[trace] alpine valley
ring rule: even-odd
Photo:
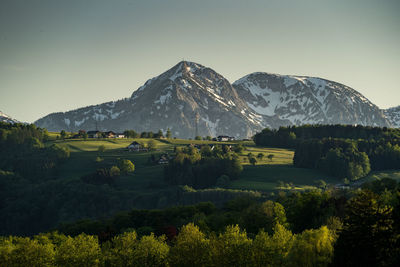
[[[291,125],[314,124],[355,124],[375,126],[399,126],[399,113],[394,110],[381,110],[356,90],[339,83],[320,78],[271,74],[258,72],[247,75],[232,84],[221,75],[209,68],[193,62],[182,61],[162,74],[149,80],[128,98],[116,101],[86,107],[66,112],[52,113],[36,121],[36,125],[52,131],[66,130],[71,131],[100,129],[99,130],[123,131],[127,129],[133,129],[139,132],[146,131],[171,130],[174,137],[189,138],[196,135],[205,136],[229,135],[238,138],[248,138],[265,127],[274,128]]]

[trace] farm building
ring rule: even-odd
[[[99,131],[88,131],[87,134],[88,134],[88,138],[100,138],[102,137],[102,133]]]
[[[141,144],[135,141],[133,142],[127,147],[128,151],[147,151],[148,149],[146,148]]]
[[[125,135],[122,133],[117,133],[115,136],[115,138],[125,138]]]
[[[235,137],[225,136],[218,136],[217,139],[217,141],[234,141],[235,139]]]
[[[107,131],[109,132],[105,132],[104,134],[106,138],[115,138],[116,134],[116,133],[112,131]]]

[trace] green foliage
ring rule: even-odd
[[[234,147],[234,152],[239,154],[243,153],[243,152],[245,149],[245,147],[240,143]]]
[[[62,138],[64,140],[65,139],[67,135],[65,131],[66,130],[62,130],[60,133],[61,140]]]
[[[281,200],[282,203],[285,208],[287,218],[292,230],[297,233],[307,229],[317,228],[325,224],[329,217],[333,216],[335,211],[335,207],[333,202],[330,197],[328,192],[312,191],[302,193],[293,193],[286,197]]]
[[[81,234],[75,237],[68,237],[58,246],[56,250],[55,261],[57,265],[62,266],[102,266],[102,257],[100,247],[97,238],[85,234]]]
[[[169,139],[172,137],[171,131],[170,128],[168,128],[166,134],[166,138]]]
[[[393,212],[393,208],[379,202],[377,196],[369,190],[363,190],[350,200],[346,206],[346,214],[343,225],[343,229],[340,234],[335,251],[335,264],[343,266],[363,266],[367,265],[374,266],[395,266],[394,261],[399,260],[398,256],[400,252],[398,245],[399,239],[399,235],[394,227]]]
[[[138,138],[139,136],[139,135],[136,131],[132,130],[125,130],[124,133],[125,137],[128,138]]]
[[[400,130],[396,129],[389,129],[385,127],[381,128],[377,127],[363,126],[359,125],[355,126],[349,125],[304,125],[298,126],[281,127],[277,130],[271,130],[267,128],[256,134],[254,138],[256,145],[263,146],[281,147],[288,148],[294,148],[298,143],[308,139],[338,138],[345,139],[351,139],[355,140],[360,139],[391,140],[400,138]]]
[[[169,262],[171,266],[209,266],[213,264],[211,257],[211,253],[210,240],[206,238],[205,234],[200,231],[199,227],[195,226],[195,225],[191,223],[182,227],[182,228],[174,243],[174,245],[171,249],[169,258]]]
[[[217,180],[216,182],[216,186],[219,187],[223,188],[227,186],[229,184],[230,180],[229,176],[225,175],[221,175]]]
[[[0,238],[0,258],[2,265],[9,266],[147,266],[326,266],[331,262],[334,238],[331,233],[325,226],[315,230],[307,230],[300,234],[294,235],[280,224],[275,224],[272,236],[261,230],[253,239],[248,237],[245,231],[234,225],[227,226],[221,234],[212,233],[208,235],[201,231],[199,227],[192,223],[188,223],[182,227],[178,236],[171,242],[167,243],[164,235],[157,237],[153,233],[143,236],[139,239],[135,231],[127,232],[116,236],[100,245],[97,238],[89,235],[81,234],[74,237],[62,235],[56,233],[42,234],[29,238],[12,237]]]
[[[205,188],[216,185],[217,179],[222,175],[226,175],[232,179],[237,179],[243,168],[237,155],[228,151],[223,151],[222,147],[216,146],[213,151],[206,145],[201,148],[201,152],[196,148],[192,146],[182,149],[177,149],[175,157],[164,170],[164,176],[166,181],[172,184],[187,185],[197,188]]]
[[[251,266],[285,266],[286,259],[292,246],[294,237],[292,233],[280,224],[276,224],[274,228],[273,235],[271,236],[267,233],[263,231],[259,232],[254,239],[253,244],[251,251]]]
[[[135,168],[135,166],[130,160],[124,159],[120,159],[118,162],[118,166],[122,174],[126,174],[134,172]]]
[[[152,151],[156,149],[156,142],[153,140],[151,140],[147,142],[147,147],[149,151]]]
[[[210,241],[210,245],[212,249],[212,262],[217,266],[246,266],[248,262],[249,262],[252,242],[252,240],[248,238],[246,232],[241,230],[238,225],[234,226],[227,226],[224,233],[221,234],[217,237],[211,235]]]
[[[249,157],[249,161],[251,165],[252,164],[254,166],[255,166],[257,162],[256,158],[252,156],[253,157]]]
[[[272,154],[268,154],[267,158],[272,162],[274,155]]]
[[[120,169],[116,166],[112,166],[110,169],[110,175],[111,177],[116,176],[120,176]]]
[[[202,137],[200,136],[195,136],[195,140],[202,140]]]
[[[271,234],[276,224],[279,224],[284,226],[288,226],[284,207],[280,203],[269,200],[261,204],[256,203],[249,206],[242,214],[241,219],[241,223],[246,230],[250,233],[254,233],[255,234],[261,229]]]
[[[20,237],[11,237],[5,238],[0,238],[0,261],[2,266],[33,266],[37,267],[46,266],[54,266],[54,245],[47,239],[37,240],[28,238]]]
[[[134,266],[140,267],[142,266],[146,266],[150,267],[155,266],[155,267],[160,266],[166,266],[168,260],[167,258],[169,251],[169,247],[164,240],[166,240],[165,236],[155,237],[153,233],[149,236],[143,236],[137,244],[133,253],[133,260]]]
[[[322,226],[320,229],[312,230],[306,230],[300,234],[296,235],[292,246],[289,253],[288,258],[287,266],[329,266],[332,261],[333,257],[333,246],[335,239],[332,234],[326,226]]]
[[[104,145],[100,145],[98,148],[98,151],[102,153],[104,153],[106,151],[106,147]]]

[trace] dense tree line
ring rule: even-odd
[[[324,139],[311,139],[305,140],[298,144],[295,151],[294,161],[294,165],[298,167],[311,168],[319,169],[332,176],[341,178],[356,179],[366,176],[371,170],[374,171],[390,169],[398,169],[400,165],[400,146],[397,144],[394,145],[387,141],[365,140],[361,139],[359,140],[323,138]]]
[[[335,177],[352,179],[354,180],[365,176],[370,172],[371,168],[369,157],[365,152],[360,152],[358,149],[357,142],[352,140],[324,138],[325,139],[312,139],[306,140],[297,145],[293,161],[295,166],[306,168],[314,168],[319,169],[330,175]]]
[[[38,128],[34,125],[0,123],[0,169],[13,172],[20,175],[25,178],[30,180],[41,179],[50,176],[58,163],[68,158],[71,153],[66,149],[57,145],[45,146],[43,142],[48,139],[48,135],[45,129]]]
[[[281,127],[276,130],[267,128],[258,133],[254,136],[254,140],[257,145],[264,146],[268,146],[288,148],[295,148],[298,143],[304,140],[309,139],[335,138],[344,139],[351,139],[355,140],[359,139],[372,140],[380,140],[382,139],[388,142],[394,143],[398,143],[400,139],[400,130],[383,127],[375,127],[356,125],[358,126],[348,125],[305,125],[301,126],[295,126]]]
[[[258,202],[250,198],[229,201],[222,210],[209,203],[204,203],[193,206],[171,208],[164,210],[134,210],[129,213],[118,214],[104,226],[101,221],[81,222],[60,228],[58,232],[37,235],[30,238],[12,237],[0,237],[0,261],[7,266],[12,266],[27,263],[34,266],[185,266],[364,266],[397,266],[400,262],[400,226],[400,185],[393,180],[385,179],[365,184],[364,189],[346,194],[331,191],[315,191],[278,196],[277,201],[268,201]]]
[[[294,165],[298,167],[311,168],[319,169],[331,176],[350,179],[354,180],[365,176],[371,171],[391,169],[397,169],[400,165],[400,130],[386,128],[363,126],[341,125],[306,125],[297,127],[296,126],[282,127],[277,130],[264,129],[263,131],[255,135],[254,140],[257,145],[290,148],[295,148]]]
[[[229,146],[215,146],[213,150],[207,145],[203,145],[200,150],[193,146],[182,149],[178,148],[174,157],[165,168],[164,175],[167,182],[172,184],[183,185],[188,185],[197,188],[206,188],[216,185],[218,179],[223,175],[232,180],[237,179],[243,168],[236,153],[230,151]]]
[[[0,261],[7,266],[163,266],[281,266],[328,266],[332,261],[335,236],[326,226],[313,230],[307,230],[300,234],[293,234],[283,226],[277,223],[272,234],[261,231],[253,238],[249,238],[245,231],[236,226],[227,226],[223,232],[217,235],[213,234],[208,235],[201,231],[196,225],[189,223],[181,228],[179,235],[172,241],[167,241],[165,236],[145,235],[139,238],[135,231],[126,232],[113,238],[109,241],[100,244],[97,238],[93,236],[82,234],[72,237],[56,233],[42,234],[30,238],[10,237],[0,239]]]

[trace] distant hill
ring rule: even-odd
[[[167,71],[149,80],[128,98],[120,100],[82,108],[66,112],[52,113],[36,121],[37,126],[53,131],[67,130],[71,131],[100,129],[105,130],[122,131],[128,129],[133,129],[140,132],[144,131],[171,130],[173,136],[184,138],[192,138],[197,135],[206,136],[230,135],[239,138],[248,138],[265,127],[276,128],[280,126],[308,124],[355,124],[377,126],[390,126],[390,122],[379,108],[354,89],[338,83],[319,78],[261,73],[252,73],[231,84],[221,75],[209,68],[193,62],[182,61]]]

